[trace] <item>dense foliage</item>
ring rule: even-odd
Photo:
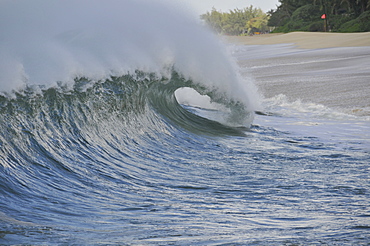
[[[227,13],[219,11],[217,11],[214,7],[211,12],[201,15],[201,19],[207,24],[216,32],[220,34],[227,35],[239,35],[258,32],[265,32],[269,30],[267,25],[268,21],[268,15],[259,8],[255,8],[251,5],[252,6],[242,9],[237,9],[231,10]]]
[[[370,31],[370,0],[279,0],[280,4],[276,10],[272,10],[268,13],[270,17],[267,25],[276,27],[275,32],[304,31],[324,31],[326,26],[326,30],[341,32],[359,32]],[[326,24],[321,18],[322,14],[326,14]]]

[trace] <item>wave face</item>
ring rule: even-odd
[[[173,134],[177,134],[183,129],[196,134],[213,136],[234,135],[240,136],[244,135],[245,128],[228,126],[220,123],[197,115],[187,110],[177,102],[174,92],[179,88],[186,86],[193,86],[192,81],[186,80],[174,71],[171,78],[159,78],[152,74],[147,74],[138,71],[134,74],[118,77],[113,77],[109,80],[93,83],[88,89],[84,88],[92,82],[85,79],[76,80],[73,90],[65,87],[54,87],[37,92],[31,88],[14,94],[13,98],[1,97],[1,126],[2,166],[7,167],[27,166],[27,162],[36,163],[40,157],[49,160],[58,160],[69,159],[67,152],[86,148],[86,156],[90,151],[95,152],[99,147],[88,148],[97,144],[115,143],[116,148],[120,148],[124,155],[134,155],[130,149],[124,150],[131,143],[144,141],[148,138],[152,141],[161,141],[162,137]],[[245,110],[240,105],[228,104],[229,107],[238,108],[242,111]],[[35,151],[40,154],[35,156]]]
[[[113,233],[121,230],[138,235],[135,222],[140,223],[131,211],[139,211],[150,205],[151,195],[160,197],[161,189],[166,187],[158,184],[178,179],[180,174],[165,171],[187,162],[192,149],[208,145],[208,137],[231,136],[244,136],[253,119],[255,100],[252,86],[237,74],[233,60],[229,56],[224,46],[209,32],[171,4],[151,1],[86,0],[72,1],[36,1],[2,1],[0,9],[0,168],[0,242],[6,237],[5,243],[38,243],[48,241],[52,243],[75,243],[79,244],[112,242],[121,243],[123,234],[115,239],[106,235],[107,230]],[[182,88],[190,88],[198,93],[198,97],[207,97],[219,116],[216,120],[201,116],[191,108],[180,105],[174,92]],[[187,182],[179,182],[180,186],[187,190]],[[130,217],[118,218],[122,212]],[[194,160],[205,158],[200,153]],[[28,239],[27,233],[36,234]]]
[[[51,244],[65,243],[70,244],[103,244],[110,243],[119,244],[125,241],[139,242],[138,236],[150,233],[141,226],[151,224],[145,214],[148,209],[154,212],[161,209],[157,199],[168,199],[161,195],[164,189],[193,189],[184,176],[183,166],[217,154],[212,151],[205,155],[203,151],[193,152],[208,146],[222,157],[222,150],[217,144],[209,142],[210,138],[226,136],[245,136],[245,128],[228,126],[198,115],[180,105],[175,96],[176,89],[184,87],[201,89],[190,80],[186,80],[174,70],[169,78],[138,71],[132,74],[93,83],[83,78],[76,80],[72,89],[64,86],[46,88],[36,92],[32,87],[14,93],[12,97],[0,96],[0,120],[1,124],[0,141],[0,243],[26,243],[36,244],[47,241]],[[164,209],[155,220],[162,221],[162,217],[167,215]],[[111,238],[110,233],[119,233],[118,238]],[[131,234],[135,239],[127,237],[127,233]],[[230,103],[230,107],[241,107]],[[35,235],[28,237],[28,232]]]

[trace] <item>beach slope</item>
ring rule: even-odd
[[[309,49],[330,48],[337,47],[353,47],[370,46],[370,32],[358,33],[333,33],[311,32],[294,32],[290,33],[265,34],[250,36],[231,36],[225,37],[226,41],[237,44],[254,45],[288,44],[292,44],[298,48]]]

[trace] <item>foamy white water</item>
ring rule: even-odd
[[[2,1],[0,10],[1,22],[0,51],[2,55],[0,59],[0,91],[7,91],[21,88],[27,85],[55,85],[56,81],[64,83],[71,83],[76,77],[83,76],[96,80],[104,79],[112,75],[117,76],[139,69],[143,71],[163,73],[165,68],[173,66],[187,77],[204,84],[208,88],[217,88],[222,90],[230,96],[235,97],[239,100],[245,100],[245,93],[253,95],[245,84],[237,89],[240,79],[235,72],[235,69],[222,44],[207,30],[175,5],[165,4],[161,1],[126,1],[110,0],[104,2],[83,0],[77,1],[53,1],[37,0],[35,1]],[[254,100],[246,101],[246,105],[251,105]]]
[[[252,74],[255,82],[263,98],[264,111],[270,112],[275,116],[267,117],[257,117],[255,123],[265,125],[304,136],[318,137],[323,141],[346,148],[360,148],[366,151],[370,151],[370,96],[370,59],[370,47],[354,47],[315,49],[311,50],[295,48],[293,44],[281,44],[277,45],[250,45],[230,46],[231,51],[239,63],[242,75],[248,76]]]

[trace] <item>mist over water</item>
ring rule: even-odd
[[[0,90],[7,92],[31,85],[54,86],[58,81],[70,85],[76,77],[85,77],[95,81],[105,79],[112,75],[118,76],[138,70],[168,75],[168,68],[173,67],[187,78],[201,84],[210,90],[216,89],[249,105],[255,100],[248,99],[254,94],[252,87],[248,89],[248,83],[240,83],[242,79],[235,71],[235,66],[226,51],[224,46],[207,30],[175,5],[158,1],[135,1],[127,0],[89,1],[85,0],[73,1],[53,1],[37,0],[35,1],[2,1],[0,12],[1,20],[0,53]]]

